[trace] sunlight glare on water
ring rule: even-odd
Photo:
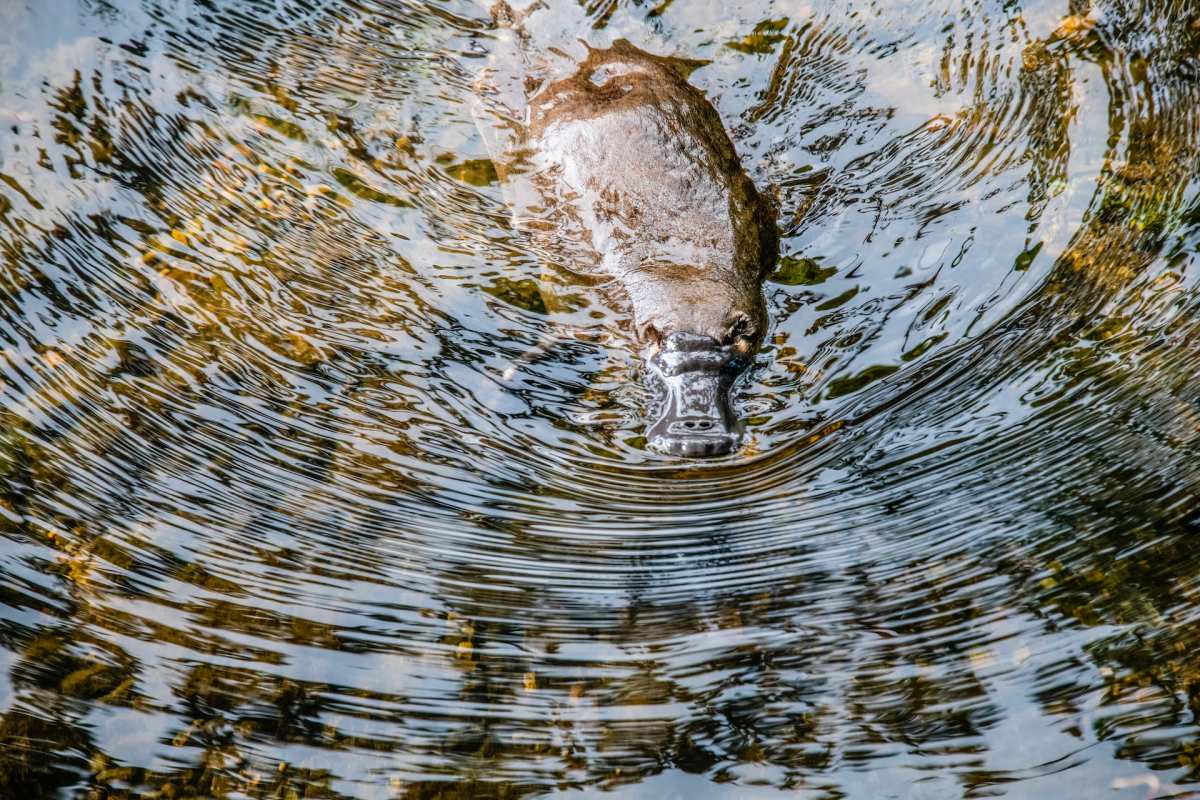
[[[1174,2],[674,2],[548,0],[543,19],[580,19],[575,36],[601,47],[622,36],[651,51],[706,61],[689,78],[716,106],[750,174],[781,206],[781,263],[765,286],[772,324],[737,401],[750,435],[738,456],[709,462],[676,461],[646,449],[644,404],[628,309],[588,282],[559,284],[565,308],[546,306],[547,255],[515,229],[471,109],[475,79],[497,41],[487,12],[477,3],[292,0],[6,0],[0,39],[0,798],[251,797],[388,798],[564,796],[883,798],[1132,798],[1200,796],[1200,319],[1197,287],[1200,9]],[[554,328],[575,331],[538,361],[520,360]]]

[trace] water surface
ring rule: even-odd
[[[621,36],[651,50],[708,61],[690,77],[715,102],[755,182],[777,195],[782,211],[782,265],[766,286],[772,331],[737,399],[751,437],[734,459],[681,463],[648,452],[628,313],[594,285],[568,285],[568,309],[548,311],[538,283],[567,269],[511,228],[502,192],[471,114],[471,87],[496,38],[479,4],[369,0],[6,0],[0,37],[0,797],[432,798],[534,796],[888,798],[1200,798],[1200,263],[1199,9],[1186,2],[749,2],[600,0],[582,9],[577,35],[598,46]],[[550,330],[572,331],[547,357],[503,375]],[[547,0],[559,20],[579,8]]]

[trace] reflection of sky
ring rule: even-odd
[[[106,585],[88,598],[94,612],[109,610],[230,643],[234,655],[215,655],[155,639],[100,633],[139,663],[138,690],[170,713],[98,706],[86,715],[100,745],[119,760],[167,769],[170,738],[186,725],[177,692],[197,662],[320,686],[333,705],[316,722],[399,745],[400,753],[377,755],[255,740],[247,751],[369,782],[345,788],[353,795],[386,794],[380,774],[421,774],[439,740],[488,717],[506,746],[558,726],[594,740],[600,722],[690,723],[708,717],[726,744],[740,735],[718,711],[769,690],[746,661],[761,653],[783,662],[778,679],[799,686],[797,706],[816,705],[835,735],[850,731],[845,702],[854,669],[944,686],[965,675],[983,689],[961,705],[998,711],[969,744],[986,751],[976,757],[919,752],[899,741],[880,748],[860,771],[845,767],[836,778],[851,797],[875,800],[911,783],[909,797],[959,797],[955,769],[1033,770],[1062,758],[1063,769],[1006,789],[1008,797],[1095,797],[1141,769],[1098,738],[1093,722],[1135,704],[1102,709],[1088,646],[1120,629],[1099,624],[1052,631],[1020,601],[1023,585],[991,574],[950,590],[987,615],[940,633],[961,647],[919,664],[917,645],[886,664],[887,639],[853,627],[862,604],[853,567],[890,597],[935,603],[924,574],[939,566],[986,571],[1004,542],[1040,560],[1036,545],[1060,531],[1088,486],[1086,476],[1039,474],[1043,446],[1063,443],[1025,398],[1052,381],[1038,366],[926,413],[931,403],[863,425],[837,465],[786,464],[739,509],[727,493],[689,505],[647,490],[674,489],[673,477],[620,475],[621,494],[592,497],[571,484],[589,477],[558,452],[576,441],[554,426],[561,415],[529,413],[529,398],[499,385],[479,365],[517,325],[543,325],[498,314],[472,280],[499,267],[477,252],[451,257],[418,219],[423,212],[358,201],[350,213],[414,262],[413,292],[446,315],[412,334],[380,324],[374,346],[348,336],[347,355],[389,353],[412,381],[378,384],[374,407],[306,374],[279,377],[300,399],[281,412],[275,395],[256,396],[235,382],[214,383],[204,398],[187,398],[184,422],[157,444],[179,460],[152,460],[139,475],[145,517],[125,528],[115,520],[103,533],[136,549],[143,538],[182,562],[202,564],[248,592],[234,601],[283,621],[278,630],[226,630],[205,614],[227,597],[160,573],[154,556],[132,568],[144,597]],[[1067,186],[1051,200],[1036,233],[1046,244],[1029,272],[1013,274],[1012,259],[1025,243],[1024,203],[999,211],[1021,188],[985,203],[977,187],[960,190],[972,204],[901,248],[883,237],[867,245],[861,207],[794,236],[788,247],[864,266],[857,277],[837,276],[818,289],[831,297],[860,284],[865,298],[888,298],[914,278],[892,278],[901,262],[957,299],[943,331],[985,330],[1035,291],[1081,224],[1101,162],[1108,124],[1108,92],[1094,64],[1077,58]],[[121,205],[137,217],[142,199],[98,182],[42,172],[28,152],[10,157],[31,124],[49,136],[48,92],[70,85],[74,72],[118,76],[128,54],[96,36],[123,42],[146,28],[135,12],[81,18],[74,3],[24,5],[0,34],[0,114],[23,126],[19,137],[0,131],[0,164],[45,201],[47,210],[19,209],[30,220]],[[926,31],[889,57],[863,58],[863,91],[844,100],[849,111],[881,107],[895,111],[883,132],[828,154],[834,175],[887,140],[959,112],[968,99],[955,91],[937,98],[929,85],[939,52]],[[603,670],[617,687],[650,671],[693,694],[656,702],[564,701],[562,686],[489,701],[465,698],[476,673],[454,653],[462,622],[469,613],[497,622],[475,654],[500,682],[528,665],[582,680]],[[768,72],[775,56],[747,58],[719,44],[746,31],[720,2],[695,10],[695,29],[681,40],[716,59],[694,75],[699,85],[730,87]],[[467,121],[440,98],[413,113],[364,91],[361,107],[387,138],[420,117],[438,148],[480,156]],[[753,782],[782,780],[772,768],[740,763],[734,788],[671,769],[621,793],[629,797],[773,797]],[[32,290],[18,301],[31,343],[70,345],[103,335],[102,320],[50,320],[50,306]],[[326,471],[314,477],[276,449],[307,424],[339,442]],[[187,74],[151,47],[146,98],[172,110],[177,88],[227,77]],[[301,154],[326,167],[342,156],[320,148],[333,136],[316,114],[302,119],[310,140],[258,143],[276,163]],[[859,355],[859,364],[896,362],[915,311],[909,307]],[[382,650],[358,653],[287,641],[293,617]],[[1085,693],[1080,712],[1049,712],[1035,696],[1053,670]],[[486,438],[547,429],[556,460],[495,448]],[[475,427],[437,451],[423,404],[435,415],[461,414]],[[70,441],[98,463],[63,461],[81,481],[107,486],[103,451],[81,438]],[[910,3],[862,20],[873,32],[889,29],[910,10],[919,29],[941,14]],[[759,153],[810,111],[801,104],[789,117],[750,132],[746,152]],[[540,385],[555,400],[582,393],[591,377],[577,362],[550,367],[584,386]],[[243,120],[218,103],[190,111],[236,139]],[[196,437],[223,441],[228,465],[182,459]],[[1050,428],[989,464],[991,437],[1030,433],[1030,421]],[[804,308],[779,324],[797,343],[833,335],[804,333],[817,314]],[[48,548],[18,548],[5,538],[5,570],[27,570]],[[272,329],[288,309],[272,300],[249,307],[244,320]],[[0,647],[0,711],[13,703],[12,653]],[[730,89],[716,98],[731,121],[744,112],[752,92]],[[1027,19],[1032,37],[1049,34],[1059,18],[1044,8]],[[870,612],[904,622],[923,611],[878,604]],[[209,270],[239,266],[236,258],[201,252]],[[500,609],[472,597],[473,589],[506,593]],[[1128,456],[1092,442],[1092,463]],[[353,65],[358,52],[348,47],[328,62],[340,70]],[[34,627],[44,616],[5,610],[12,622]],[[785,155],[793,167],[810,159],[795,140]],[[1097,528],[1120,526],[1119,511],[1098,513]],[[38,409],[12,406],[24,421],[46,423]],[[1019,63],[1021,42],[1002,41],[1004,57]],[[966,433],[969,443],[941,452],[933,447]],[[270,552],[294,552],[282,567],[265,563]],[[269,526],[253,516],[256,504],[274,509]],[[1020,163],[994,181],[1017,180],[1028,167]],[[1044,457],[1049,470],[1067,468],[1058,451]],[[247,93],[253,78],[227,78]],[[951,266],[973,235],[969,257]],[[777,596],[756,610],[757,593]],[[1113,441],[1125,430],[1107,419]],[[794,6],[794,23],[813,11]]]
[[[79,13],[79,3],[74,0],[38,0],[34,2],[7,2],[0,31],[0,113],[6,123],[32,121],[33,115],[44,111],[44,104],[38,90],[44,80],[57,87],[69,83],[76,69],[86,73],[97,65],[100,44],[95,20]]]
[[[16,661],[16,654],[7,648],[0,646],[0,674],[6,677],[0,680],[0,714],[6,712],[11,708],[14,698],[13,686],[9,677],[12,667]],[[5,617],[13,615],[11,609],[5,607]]]
[[[129,35],[110,19],[103,22],[79,13],[79,3],[68,0],[42,0],[25,3],[7,3],[0,29],[0,169],[36,196],[46,208],[42,211],[26,206],[19,194],[9,199],[18,205],[23,217],[49,225],[61,219],[62,212],[79,206],[84,197],[97,210],[110,205],[113,189],[104,181],[93,181],[85,188],[58,180],[45,180],[47,173],[36,165],[33,153],[41,146],[57,157],[57,148],[45,146],[54,133],[50,123],[54,109],[47,108],[47,87],[62,88],[72,84],[77,71],[86,82],[97,69],[108,73],[108,79],[120,74],[120,68],[114,68],[112,51],[124,52],[99,40],[101,35],[114,37],[117,42]],[[31,135],[35,130],[42,136],[40,141]]]

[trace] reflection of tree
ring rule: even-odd
[[[1195,133],[1198,95],[1189,76],[1198,34],[1185,8],[1106,4],[1097,23],[1066,25],[1027,52],[1026,73],[1062,73],[1066,57],[1095,59],[1109,90],[1110,146],[1093,205],[1037,300],[978,351],[1005,364],[1037,364],[1054,376],[1037,403],[1043,423],[1035,436],[1017,438],[1029,452],[1039,452],[1038,469],[1050,477],[1068,470],[1082,476],[1074,482],[1048,483],[1038,504],[1050,509],[1055,531],[1031,537],[1025,557],[1041,567],[1034,578],[1022,564],[1000,556],[996,563],[1015,578],[1014,591],[1033,585],[1035,595],[1022,605],[1050,629],[1116,630],[1089,643],[1085,652],[1102,677],[1069,658],[1043,667],[1038,697],[1048,718],[1081,715],[1080,701],[1104,690],[1103,711],[1092,721],[1096,738],[1124,741],[1117,754],[1160,770],[1186,768],[1181,781],[1199,780],[1195,748],[1200,691],[1200,631],[1195,610],[1200,568],[1194,545],[1200,476],[1193,466],[1197,455],[1195,316],[1176,306],[1169,345],[1162,340],[1163,306],[1157,282],[1142,276],[1170,248],[1174,262],[1195,232],[1182,205],[1190,189],[1200,149]],[[987,392],[990,387],[951,380],[940,386],[942,395]],[[1007,382],[1011,373],[1000,365],[992,372]],[[1045,436],[1054,436],[1056,446],[1045,449]],[[1005,355],[986,352],[1000,343]]]
[[[7,680],[16,700],[0,720],[0,795],[45,798],[66,787],[90,786],[97,796],[121,797],[151,789],[164,797],[218,797],[237,790],[263,797],[336,797],[329,772],[254,757],[254,740],[322,747],[380,749],[369,737],[345,736],[318,721],[329,713],[325,686],[300,683],[256,670],[206,664],[208,658],[271,665],[279,654],[221,634],[353,652],[354,646],[326,623],[255,607],[244,586],[127,528],[166,509],[189,512],[147,488],[168,472],[236,476],[227,432],[199,427],[185,452],[169,447],[181,414],[204,404],[211,377],[207,372],[245,332],[265,346],[260,370],[270,373],[272,357],[311,368],[323,360],[303,331],[261,328],[230,304],[233,289],[292,274],[252,252],[253,226],[209,230],[214,218],[244,220],[257,195],[257,214],[289,212],[293,231],[317,228],[311,249],[329,269],[341,269],[346,254],[382,253],[380,240],[360,229],[343,236],[321,235],[335,205],[336,192],[296,193],[295,165],[234,163],[213,145],[213,132],[185,109],[199,97],[182,95],[172,110],[157,110],[133,92],[114,103],[101,98],[105,76],[98,72],[46,92],[52,143],[34,125],[21,132],[44,147],[38,167],[85,186],[98,177],[137,196],[138,203],[85,213],[88,202],[67,203],[47,221],[50,187],[23,185],[5,173],[0,188],[22,202],[0,205],[4,335],[7,396],[20,398],[0,415],[0,502],[4,507],[3,537],[21,556],[22,571],[4,569],[0,599],[15,618],[0,623],[0,640],[14,658]],[[156,769],[120,762],[92,732],[92,716],[105,710],[178,716],[180,726],[165,743],[177,767]],[[143,665],[118,643],[124,638],[191,653],[199,663],[184,668],[172,698],[147,695]],[[39,353],[27,327],[41,312],[88,332],[79,342]],[[292,437],[315,481],[325,477],[334,445],[328,438],[309,450],[302,431]],[[211,169],[199,185],[179,185],[180,172],[167,162],[199,159]],[[246,268],[222,273],[198,257],[206,248]],[[280,394],[267,400],[286,417],[300,403]],[[246,525],[256,533],[277,509],[266,507]],[[149,598],[159,605],[149,616],[130,610]],[[183,587],[197,597],[178,601],[170,590]],[[265,545],[258,553],[265,562],[282,556]],[[25,623],[24,616],[35,614],[49,623]],[[177,613],[196,625],[168,622]],[[227,519],[229,534],[247,533]]]
[[[1196,588],[1200,583],[1200,560],[1196,552],[1197,521],[1194,510],[1200,505],[1200,471],[1189,465],[1180,469],[1180,456],[1195,464],[1196,443],[1177,449],[1153,438],[1153,426],[1172,420],[1151,408],[1138,425],[1152,435],[1141,439],[1099,419],[1092,421],[1098,434],[1080,443],[1092,450],[1091,460],[1098,472],[1083,496],[1069,491],[1056,501],[1066,506],[1059,521],[1063,533],[1038,539],[1028,555],[1045,566],[1037,579],[1025,578],[1023,583],[1032,590],[1026,605],[1050,626],[1108,632],[1093,638],[1084,651],[1091,668],[1067,658],[1045,666],[1038,698],[1048,716],[1080,715],[1080,703],[1100,691],[1104,694],[1089,734],[1099,739],[1122,742],[1117,756],[1144,762],[1153,770],[1187,768],[1179,783],[1200,781],[1194,752],[1200,709],[1200,642]]]
[[[1143,301],[1125,296],[1187,220],[1179,209],[1196,161],[1194,89],[1181,70],[1197,35],[1168,9],[1115,9],[1093,27],[1066,28],[1031,49],[1018,80],[1037,112],[1029,120],[1030,202],[1035,209],[1064,177],[1073,58],[1096,58],[1110,86],[1115,144],[1093,208],[1039,300],[978,350],[1002,360],[996,382],[1031,362],[1055,371],[1057,383],[1042,404],[1046,424],[1004,452],[1006,465],[983,463],[941,494],[947,505],[990,481],[1010,480],[1028,490],[1012,509],[1014,542],[961,552],[956,563],[940,550],[841,575],[798,547],[770,554],[786,564],[751,586],[694,584],[690,592],[662,592],[658,578],[746,569],[735,520],[707,532],[705,557],[613,556],[612,574],[637,573],[607,609],[581,595],[538,591],[456,554],[435,564],[412,553],[412,570],[435,576],[444,609],[381,609],[373,620],[313,620],[313,609],[266,602],[219,557],[191,557],[103,526],[116,520],[188,511],[180,525],[213,523],[195,510],[222,499],[222,535],[239,544],[238,562],[315,582],[340,579],[397,589],[378,573],[397,553],[371,549],[391,516],[345,513],[328,487],[352,488],[405,512],[487,533],[568,570],[590,554],[538,528],[555,498],[553,488],[508,482],[502,488],[528,497],[462,512],[420,474],[397,474],[396,465],[429,456],[419,432],[395,425],[368,450],[338,445],[339,435],[368,418],[366,398],[393,395],[394,408],[411,402],[388,370],[338,361],[300,321],[317,293],[337,290],[337,270],[364,269],[356,255],[386,260],[386,242],[339,219],[335,190],[303,193],[304,165],[218,151],[209,186],[189,192],[164,180],[170,169],[133,158],[120,147],[137,133],[117,110],[88,106],[88,76],[52,92],[55,169],[72,176],[101,169],[161,218],[120,220],[100,213],[62,221],[46,233],[14,211],[2,216],[6,326],[41,301],[64,318],[85,320],[117,311],[137,321],[144,336],[89,344],[52,362],[38,352],[40,425],[9,412],[2,417],[0,492],[7,541],[37,548],[26,562],[43,586],[5,572],[0,597],[13,618],[0,624],[15,703],[0,719],[0,795],[39,797],[85,782],[100,795],[340,797],[336,771],[293,766],[292,755],[310,752],[395,758],[423,777],[394,787],[403,797],[520,796],[551,786],[621,787],[670,768],[739,781],[750,767],[774,767],[773,782],[837,792],[844,772],[866,771],[889,756],[943,757],[966,788],[984,789],[1005,778],[979,767],[1007,709],[991,692],[985,622],[997,609],[1018,609],[1050,631],[1095,632],[1082,652],[1039,666],[1033,694],[1047,722],[1074,718],[1102,691],[1105,713],[1092,720],[1096,737],[1121,741],[1118,755],[1199,782],[1194,734],[1200,707],[1200,628],[1196,616],[1197,419],[1191,322],[1175,320],[1166,332],[1130,330]],[[352,674],[313,681],[290,677],[286,653],[302,649],[356,660],[378,655],[409,656],[443,676],[435,687],[403,694],[357,689]],[[174,720],[159,768],[122,763],[89,726],[96,709],[167,715]],[[100,257],[106,278],[141,287],[146,297],[75,298],[30,264],[75,268]],[[247,428],[237,430],[187,414],[212,401],[210,365],[255,366],[221,388],[246,399]],[[240,220],[249,243],[260,211],[288,232],[280,252],[220,237],[209,217]],[[117,637],[183,653],[163,695],[149,689],[154,677]],[[163,153],[203,135],[186,114],[151,114]],[[263,377],[287,368],[330,390],[320,411]],[[409,156],[375,154],[350,119],[330,123],[378,176]],[[294,318],[281,300],[260,318],[239,300],[238,281],[301,304]],[[943,384],[948,406],[990,389],[968,369]],[[65,367],[124,401],[119,419],[89,411],[117,406],[107,394],[66,392]],[[436,358],[468,363],[491,344],[445,338]],[[435,313],[417,291],[398,281],[413,306],[411,318],[371,320],[406,328]],[[954,572],[981,564],[1002,577],[984,592]],[[328,262],[300,291],[290,259]],[[883,498],[912,476],[866,476]],[[160,616],[116,607],[111,598],[158,603]],[[895,527],[931,507],[894,502]],[[439,468],[476,467],[445,445]],[[170,446],[178,426],[187,426],[195,449]],[[1128,44],[1148,30],[1179,32],[1138,46]],[[391,532],[406,547],[437,532]],[[257,121],[280,136],[298,133],[272,118]],[[372,187],[343,175],[343,190],[368,194]],[[1062,474],[1084,464],[1091,474],[1070,482]],[[333,557],[348,550],[359,575]],[[264,478],[247,464],[279,467]]]
[[[1101,630],[1112,625],[1121,632],[1101,637],[1086,648],[1104,680],[1099,686],[1081,664],[1062,661],[1046,667],[1040,699],[1048,717],[1080,714],[1079,702],[1103,688],[1103,711],[1093,722],[1095,737],[1125,741],[1117,753],[1158,770],[1185,768],[1184,781],[1196,781],[1195,730],[1200,692],[1195,586],[1200,575],[1194,544],[1200,476],[1195,469],[1197,434],[1193,314],[1176,307],[1170,345],[1162,342],[1163,292],[1172,282],[1142,280],[1142,273],[1170,247],[1175,264],[1195,229],[1181,205],[1192,181],[1197,157],[1195,83],[1185,77],[1197,33],[1178,9],[1139,10],[1106,6],[1101,22],[1078,37],[1077,48],[1097,60],[1109,86],[1112,147],[1092,209],[1053,273],[1037,307],[1026,310],[1011,327],[1048,334],[1009,340],[1010,357],[1046,365],[1055,381],[1037,402],[1047,423],[1070,421],[1060,434],[1071,453],[1043,453],[1047,471],[1070,467],[1088,476],[1081,488],[1047,487],[1046,507],[1063,507],[1054,517],[1065,533],[1034,539],[1031,556],[1046,570],[1027,608],[1053,626]],[[1169,37],[1147,36],[1147,30],[1175,32]]]
[[[0,599],[13,618],[0,622],[0,642],[14,657],[7,678],[16,701],[0,718],[0,795],[15,797],[45,797],[78,782],[90,769],[89,756],[97,751],[84,720],[92,704],[132,707],[141,701],[134,683],[139,664],[121,648],[95,635],[90,628],[97,620],[90,604],[96,562],[129,563],[122,550],[92,536],[81,524],[71,524],[70,516],[58,515],[58,527],[13,523],[9,516],[2,529],[7,540],[15,545],[39,544],[58,557],[54,561],[34,560],[29,566],[57,579],[64,591],[56,593],[8,568],[0,568]],[[33,501],[35,487],[69,485],[69,478],[52,466],[45,449],[32,440],[30,428],[8,413],[0,415],[4,436],[0,446],[0,484],[6,509],[28,519],[39,510]],[[56,621],[36,625],[23,621],[34,615]]]
[[[1191,20],[1171,18],[1172,9],[1108,8],[1097,25],[1073,14],[1050,38],[1029,48],[1020,83],[1041,112],[1030,125],[1031,204],[1036,210],[1065,178],[1074,58],[1096,59],[1109,85],[1113,140],[1101,185],[1083,225],[1052,272],[1036,307],[1027,308],[978,350],[1001,361],[994,380],[1011,380],[1016,365],[1053,369],[1063,378],[1044,406],[1045,426],[1015,441],[1008,457],[1034,453],[1029,470],[1045,469],[1037,479],[1014,465],[981,465],[982,479],[1026,481],[1030,495],[1010,513],[1051,525],[1025,533],[1027,547],[1016,557],[999,545],[970,555],[1011,578],[1011,583],[977,600],[949,591],[946,576],[931,575],[927,581],[872,586],[868,575],[856,583],[853,620],[864,628],[888,631],[863,657],[842,662],[848,677],[833,708],[812,703],[832,690],[827,683],[792,694],[776,720],[767,710],[789,668],[827,675],[819,658],[763,646],[706,665],[714,671],[738,671],[746,692],[739,698],[688,690],[677,671],[655,664],[588,691],[604,704],[684,702],[700,719],[623,722],[599,737],[588,763],[622,766],[622,781],[672,766],[707,771],[758,761],[785,765],[798,777],[836,765],[869,765],[886,746],[959,754],[967,766],[981,765],[981,738],[1005,713],[989,696],[985,649],[974,651],[965,625],[997,607],[1020,608],[1049,631],[1120,628],[1122,632],[1097,638],[1085,651],[1106,682],[1098,687],[1094,670],[1068,658],[1039,667],[1036,698],[1048,719],[1069,719],[1083,713],[1082,700],[1103,689],[1108,713],[1095,721],[1095,736],[1126,739],[1118,754],[1157,769],[1185,767],[1184,781],[1197,781],[1194,736],[1200,696],[1200,645],[1195,606],[1200,564],[1193,551],[1199,474],[1187,465],[1196,454],[1193,323],[1179,321],[1170,346],[1128,330],[1125,320],[1105,316],[1106,306],[1123,303],[1136,324],[1139,299],[1124,296],[1187,220],[1181,207],[1196,161],[1194,89],[1185,74]],[[736,591],[698,597],[690,607],[656,609],[677,622],[676,632],[704,630],[725,613],[738,613],[739,625],[772,624],[790,607],[786,594],[762,608]],[[968,384],[966,368],[942,387],[947,404],[995,387]],[[963,780],[983,788],[1012,778],[980,769]],[[1181,32],[1177,41],[1160,44],[1145,31]],[[640,626],[624,632],[630,642],[653,640]],[[920,563],[894,565],[896,573],[917,573]],[[854,734],[846,737],[840,715],[848,715]],[[1073,481],[1064,480],[1063,470],[1085,473]],[[1136,365],[1121,358],[1143,349]],[[1097,408],[1079,407],[1093,397]]]
[[[81,754],[94,750],[84,729],[57,704],[52,708],[42,707],[35,713],[14,708],[0,716],[0,793],[7,797],[50,797],[75,784],[88,769],[87,759]],[[52,760],[47,758],[47,752],[56,754]]]

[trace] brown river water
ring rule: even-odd
[[[706,61],[689,77],[715,104],[751,177],[781,205],[781,265],[765,286],[771,330],[735,398],[749,437],[735,457],[689,463],[651,452],[628,312],[592,284],[572,285],[566,309],[548,311],[539,287],[546,255],[515,229],[471,111],[473,82],[496,42],[484,9],[468,0],[0,0],[0,798],[512,798],[532,796],[663,798],[1200,798],[1200,4],[1162,0],[884,0],[824,1],[547,0],[546,10],[596,46],[623,37],[651,51]],[[554,325],[576,333],[505,380],[504,373]]]

